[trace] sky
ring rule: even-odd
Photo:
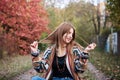
[[[104,2],[106,0],[87,0],[85,1],[89,1],[95,5],[97,5],[97,3]]]
[[[55,0],[59,2],[58,3],[57,2],[56,7],[63,8],[67,5],[69,5],[67,4],[71,1],[76,1],[77,2],[81,0]],[[86,2],[90,2],[94,4],[95,5],[97,5],[97,3],[106,1],[104,0],[85,0]]]

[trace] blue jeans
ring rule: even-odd
[[[38,76],[34,76],[33,75],[32,80],[46,80],[43,78]]]
[[[74,80],[72,78],[66,77],[65,78],[53,77],[53,79],[51,80]],[[44,80],[46,79],[38,76],[34,76],[33,78],[32,76],[32,80]]]
[[[53,77],[53,79],[51,80],[74,80],[72,78],[68,77],[61,78],[57,77]]]

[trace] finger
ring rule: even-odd
[[[35,48],[35,46],[34,45],[30,45],[31,48]]]
[[[32,47],[29,48],[33,51],[37,49],[33,47]]]
[[[96,43],[93,43],[93,46],[96,46]]]
[[[38,43],[39,42],[35,41],[31,44],[29,45],[35,48],[37,48],[38,44]]]

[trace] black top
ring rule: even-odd
[[[66,60],[66,55],[65,55],[61,57],[59,57],[55,55],[52,66],[52,72],[53,70],[52,75],[54,77],[60,77],[60,78],[64,77],[68,77],[73,78],[71,74],[70,73],[67,68],[65,58]]]

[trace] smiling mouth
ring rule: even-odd
[[[67,38],[68,41],[71,41],[71,39]]]

